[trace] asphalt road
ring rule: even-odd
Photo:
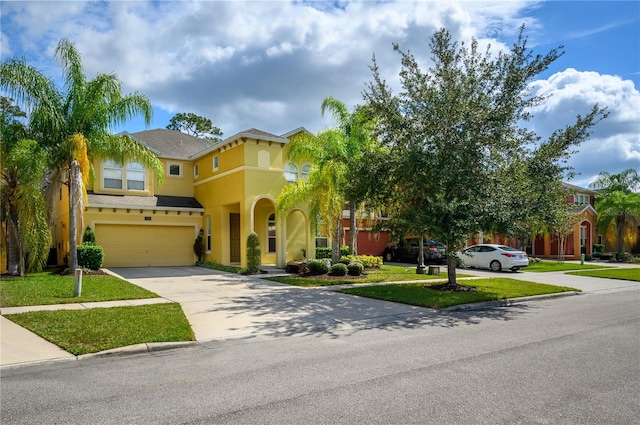
[[[319,332],[308,336],[273,338],[249,342],[236,341],[212,342],[199,347],[139,355],[26,366],[2,370],[0,423],[8,424],[413,424],[636,424],[640,415],[640,293],[636,290],[617,293],[591,294],[539,301],[505,308],[442,314],[368,328],[363,326],[330,333]]]

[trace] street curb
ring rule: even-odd
[[[181,348],[194,347],[201,345],[196,341],[186,341],[184,342],[166,342],[142,343],[129,346],[121,347],[116,348],[95,353],[92,353],[76,356],[77,360],[83,360],[92,358],[116,356],[131,355],[158,352]]]
[[[574,291],[568,291],[570,292],[565,292],[532,296],[499,300],[476,303],[462,304],[437,310],[443,312],[469,311],[478,310],[495,307],[506,307],[526,302],[557,298],[582,294],[582,292]]]

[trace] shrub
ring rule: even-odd
[[[600,254],[605,252],[605,245],[603,244],[593,244],[592,249],[593,247],[593,253],[597,253]]]
[[[324,247],[320,248],[316,248],[316,259],[331,259],[331,253],[332,249],[329,247],[325,248]],[[349,250],[347,246],[342,246],[340,249],[340,255],[342,256],[347,255],[349,254]]]
[[[359,256],[347,255],[341,257],[340,262],[347,265],[352,262],[355,261],[362,263],[365,269],[380,268],[383,263],[382,257],[378,256],[361,255]]]
[[[325,260],[311,260],[309,261],[308,262],[308,268],[310,273],[313,274],[317,275],[324,274],[328,273],[330,267],[326,264]]]
[[[348,271],[349,276],[359,276],[363,273],[364,269],[364,265],[361,262],[357,261],[353,261],[346,266]]]
[[[347,274],[347,265],[346,265],[342,263],[337,263],[330,267],[330,274],[336,276],[343,276]]]
[[[95,245],[91,244],[82,244],[77,246],[78,266],[82,268],[87,268],[93,270],[98,270],[102,266],[104,259],[104,252],[102,246]]]
[[[261,254],[260,243],[259,238],[255,232],[251,232],[247,238],[247,249],[246,253],[247,267],[247,273],[257,273],[260,271],[261,261]]]
[[[83,244],[88,245],[95,245],[96,241],[96,239],[95,232],[91,229],[90,225],[89,227],[88,225],[83,234],[82,241]]]
[[[585,261],[592,261],[592,255],[588,254],[585,254]]]
[[[630,262],[631,257],[630,253],[622,251],[621,252],[617,252],[615,257],[617,262]]]
[[[195,240],[193,247],[194,253],[198,259],[198,262],[202,262],[205,251],[204,243],[202,235],[198,235],[196,239]]]

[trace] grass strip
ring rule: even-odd
[[[179,304],[172,303],[125,307],[101,308],[79,310],[37,311],[3,316],[75,355],[87,354],[141,343],[190,341],[194,341],[194,334]]]
[[[338,292],[354,295],[383,300],[431,308],[438,309],[464,304],[548,294],[575,291],[580,291],[572,288],[529,282],[506,278],[488,278],[458,282],[464,285],[475,287],[478,291],[458,292],[429,289],[430,284],[420,283],[414,283],[374,286],[368,286],[344,289]]]
[[[576,272],[571,272],[566,274],[569,274],[583,276],[606,278],[623,280],[636,281],[640,282],[640,268],[614,268],[616,269],[600,270],[595,270]]]
[[[334,285],[353,284],[408,281],[438,279],[447,279],[446,272],[439,275],[417,274],[416,267],[409,267],[385,265],[378,269],[367,270],[365,275],[357,277],[343,276],[345,277],[300,277],[296,276],[278,277],[269,277],[264,279],[302,287],[329,286]],[[446,266],[441,266],[441,271],[443,267],[446,271]],[[466,277],[467,275],[458,275],[460,277]]]
[[[530,263],[530,265],[523,269],[523,271],[532,272],[549,272],[566,271],[577,270],[596,269],[611,268],[612,266],[585,263],[585,264],[565,262],[564,263],[560,263],[556,261],[547,260],[543,260],[536,263]]]
[[[80,297],[74,297],[74,275],[60,275],[50,271],[43,272],[30,274],[22,278],[3,279],[0,283],[0,307],[9,307],[58,304],[137,299],[154,298],[159,296],[152,292],[111,275],[93,275],[87,274],[82,277],[82,289]]]

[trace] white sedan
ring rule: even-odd
[[[505,245],[491,244],[480,244],[471,246],[458,253],[458,257],[462,262],[464,267],[487,268],[497,272],[505,269],[509,269],[514,272],[529,265],[527,254],[523,251]]]

